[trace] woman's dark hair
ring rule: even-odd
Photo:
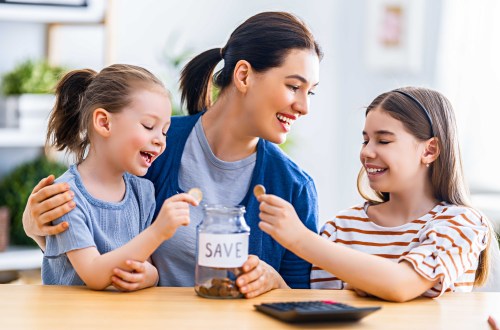
[[[249,62],[254,70],[258,72],[263,72],[269,69],[280,66],[289,52],[294,49],[309,49],[315,52],[320,60],[323,55],[319,46],[307,26],[298,18],[290,13],[280,12],[264,12],[251,17],[241,24],[231,35],[226,45],[222,48],[216,48],[205,51],[194,58],[183,68],[180,80],[181,97],[182,103],[187,103],[188,114],[195,114],[210,106],[210,95],[209,90],[213,72],[217,64],[223,59],[224,67],[214,75],[214,82],[222,91],[232,82],[232,76],[236,63],[241,60],[245,60]]]
[[[46,140],[46,147],[55,146],[58,151],[66,150],[75,154],[79,164],[83,159],[90,142],[90,132],[88,128],[91,123],[94,110],[98,108],[102,108],[111,113],[118,113],[132,101],[131,95],[136,88],[157,89],[162,92],[168,94],[161,81],[146,69],[131,65],[115,64],[105,68],[99,73],[89,69],[74,70],[68,73],[61,79],[56,87],[56,102],[49,118]]]

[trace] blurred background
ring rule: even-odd
[[[178,104],[177,81],[180,69],[187,59],[209,48],[224,46],[231,32],[247,18],[261,11],[289,11],[300,17],[309,25],[323,49],[325,55],[321,64],[320,85],[312,98],[310,114],[295,124],[284,150],[315,179],[319,196],[320,222],[325,222],[339,211],[362,201],[356,190],[356,177],[360,167],[358,155],[361,146],[365,107],[379,94],[398,87],[412,85],[429,87],[443,92],[451,101],[456,111],[465,170],[475,206],[500,223],[500,176],[497,169],[500,161],[496,140],[500,112],[496,98],[500,91],[500,2],[495,0],[471,1],[443,0],[258,0],[246,1],[224,0],[107,0],[0,0],[0,75],[2,79],[2,95],[0,105],[0,182],[9,182],[0,187],[0,205],[4,194],[29,194],[42,170],[56,173],[61,168],[46,164],[38,158],[43,152],[46,119],[53,102],[53,95],[43,95],[54,82],[60,70],[87,67],[97,70],[112,63],[126,63],[144,66],[162,79],[174,95],[174,101]],[[10,227],[22,233],[19,220],[12,220]],[[11,210],[18,218],[24,205],[17,201],[19,211]],[[34,76],[43,82],[33,81]]]

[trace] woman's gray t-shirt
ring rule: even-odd
[[[203,220],[202,204],[215,204],[238,205],[243,199],[249,188],[256,161],[256,152],[240,161],[226,162],[219,159],[213,154],[205,135],[200,117],[187,139],[182,156],[179,172],[179,188],[185,192],[194,187],[202,188],[203,194],[203,199],[200,206],[196,207],[190,206],[190,222],[189,226],[178,228],[174,236],[160,245],[156,252],[152,254],[152,259],[159,272],[159,286],[177,286],[181,287],[194,286],[196,243],[196,227]]]

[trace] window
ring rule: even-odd
[[[445,0],[443,8],[443,26],[441,40],[440,60],[438,64],[439,78],[441,89],[449,98],[452,103],[457,114],[461,146],[466,178],[473,193],[500,193],[500,150],[499,146],[500,136],[499,128],[500,122],[500,44],[497,39],[500,34],[500,3],[496,0],[485,0],[480,2]]]

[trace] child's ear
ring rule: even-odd
[[[251,65],[248,61],[244,60],[239,60],[236,64],[233,73],[233,80],[237,89],[244,94],[247,92],[250,80],[250,76],[253,72]]]
[[[440,153],[439,142],[437,137],[433,137],[425,142],[425,148],[424,152],[422,156],[422,162],[425,164],[430,164],[435,161],[438,157]]]
[[[104,137],[108,137],[110,135],[110,131],[111,121],[110,123],[111,116],[109,112],[102,108],[96,108],[93,113],[92,120],[93,126],[96,133]]]

